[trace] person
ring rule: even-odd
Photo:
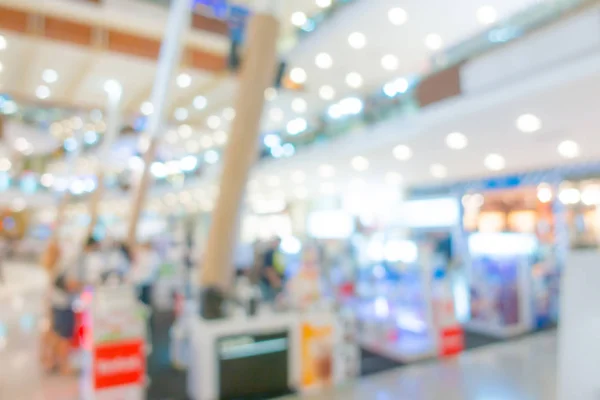
[[[281,238],[275,237],[270,243],[263,256],[263,262],[261,271],[263,292],[265,299],[269,300],[273,300],[279,291],[282,289],[285,275],[285,265],[284,258],[279,249],[281,242]]]
[[[142,245],[136,255],[132,270],[132,281],[136,284],[138,291],[138,297],[141,302],[147,306],[151,306],[152,296],[152,288],[158,272],[158,267],[160,262],[160,258],[157,252],[153,247],[151,243],[147,242]]]

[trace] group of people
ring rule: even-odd
[[[55,238],[51,240],[42,258],[42,263],[48,274],[50,285],[48,296],[51,307],[49,311],[50,323],[43,337],[42,354],[42,364],[47,371],[58,369],[63,375],[72,373],[70,362],[71,343],[76,329],[76,319],[74,304],[83,289],[88,286],[96,286],[106,284],[128,282],[136,286],[139,300],[150,307],[152,294],[151,288],[158,272],[159,256],[150,244],[144,244],[133,248],[121,243],[102,243],[91,237],[86,240],[81,252],[63,248]]]

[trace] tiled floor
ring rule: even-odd
[[[556,333],[548,332],[512,342],[494,345],[469,352],[457,359],[440,363],[425,363],[373,376],[322,394],[293,397],[288,399],[325,400],[486,400],[556,400]]]

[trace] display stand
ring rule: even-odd
[[[600,320],[598,312],[598,305],[600,301],[600,292],[597,287],[600,280],[600,253],[593,250],[574,251],[568,256],[562,279],[560,304],[561,310],[561,321],[559,325],[558,338],[559,350],[558,364],[559,400],[580,399],[597,399],[600,392],[600,386],[597,372],[600,361]]]
[[[145,400],[147,339],[147,309],[137,301],[133,287],[126,285],[112,287],[103,287],[86,290],[82,295],[82,299],[87,305],[83,313],[83,321],[85,328],[83,367],[81,380],[82,398],[86,400]]]
[[[508,338],[524,334],[534,329],[533,303],[531,290],[532,282],[531,276],[534,256],[537,246],[537,240],[534,235],[511,233],[493,233],[485,234],[477,233],[469,236],[469,249],[471,261],[467,276],[470,288],[470,320],[464,325],[466,330],[477,333],[499,338]]]

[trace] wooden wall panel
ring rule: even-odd
[[[160,51],[160,43],[159,41],[143,37],[132,35],[117,31],[108,31],[108,50],[135,56],[154,59],[157,59]]]
[[[10,9],[11,8],[0,7],[0,29],[1,29],[19,32],[27,32],[28,28],[28,14],[22,11]]]
[[[462,63],[449,69],[438,72],[431,75],[424,79],[419,85],[416,90],[416,95],[419,102],[422,107],[441,101],[445,99],[460,95],[462,93],[460,81],[460,70]]]
[[[213,18],[210,18],[200,14],[192,14],[192,29],[202,30],[216,34],[225,36],[229,36],[229,28],[227,22],[225,21]]]
[[[58,40],[80,45],[91,45],[92,41],[93,29],[90,25],[78,23],[67,20],[50,17],[45,17],[44,28],[46,37],[50,39]]]
[[[214,72],[219,72],[224,71],[227,67],[227,57],[223,55],[212,53],[206,52],[201,50],[193,49],[189,49],[186,55],[186,60],[189,62],[188,66],[194,68]]]

